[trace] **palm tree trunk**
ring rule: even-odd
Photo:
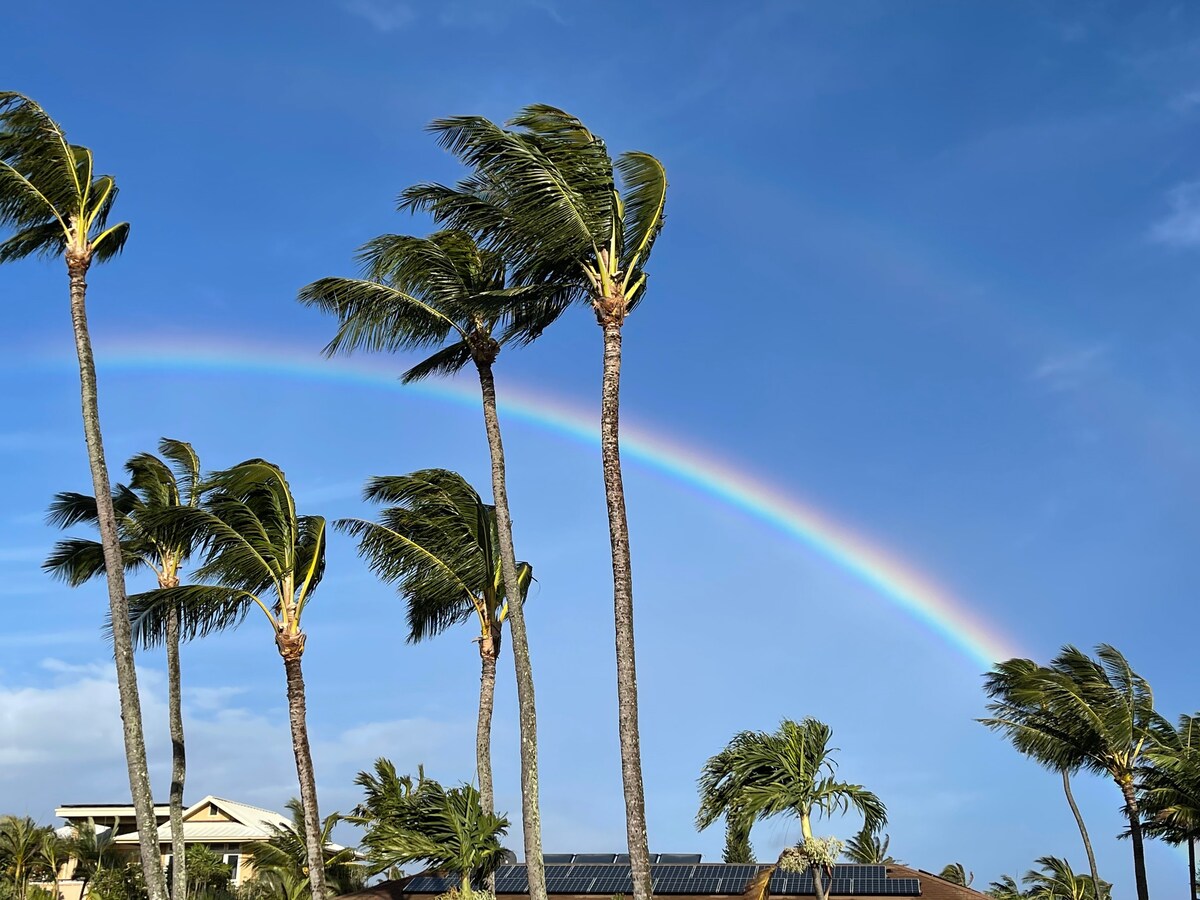
[[[1135,873],[1135,882],[1138,900],[1149,900],[1145,866],[1142,826],[1140,820],[1140,811],[1132,782],[1121,782],[1120,786],[1125,800],[1125,810],[1129,820]]]
[[[321,821],[319,816],[315,778],[307,730],[305,688],[301,665],[306,635],[279,633],[276,638],[285,667],[290,724],[303,814],[309,883],[313,900],[326,900],[328,894],[325,881],[324,860],[324,849],[321,845]]]
[[[1189,838],[1188,843],[1190,900],[1197,900],[1196,870],[1195,847],[1195,838]]]
[[[169,728],[172,748],[172,763],[169,802],[169,812],[173,865],[170,889],[172,898],[185,898],[187,887],[185,849],[182,818],[186,764],[185,744],[181,706],[180,635],[178,606],[170,604],[167,614],[166,629]]]
[[[481,809],[489,815],[495,812],[493,777],[491,759],[491,734],[494,700],[498,641],[491,634],[480,638],[481,676],[476,744],[477,766]],[[494,896],[495,890],[495,872],[487,876],[487,888]]]
[[[609,523],[614,585],[614,607],[619,733],[628,843],[634,900],[650,900],[652,893],[640,748],[633,618],[633,599],[629,536],[622,479],[619,440],[619,397],[622,339],[622,321],[614,317],[603,322],[604,346],[601,421],[601,453]]]
[[[822,867],[813,863],[810,867],[814,885],[814,891],[818,900],[827,900],[828,896],[827,888],[824,882]],[[813,839],[810,816],[808,812],[801,812],[800,819],[802,839],[806,844]]]
[[[75,251],[67,253],[72,321],[80,373],[82,418],[98,514],[98,524],[105,563],[118,690],[127,768],[139,839],[140,854],[149,900],[167,900],[152,793],[149,780],[122,558],[99,420],[97,381],[86,315],[86,274],[91,259]]]
[[[490,451],[493,497],[495,505],[502,577],[505,587],[515,672],[519,713],[523,836],[530,900],[548,900],[543,859],[540,814],[536,707],[531,660],[512,533],[511,517],[506,488],[506,466],[497,409],[495,387],[490,363],[478,361],[486,432]]]
[[[1101,884],[1090,838],[1084,821],[1075,801],[1071,787],[1069,773],[1065,768],[1061,772],[1064,791],[1066,798],[1077,823],[1082,839],[1089,864],[1090,872],[1097,900],[1102,897]]]

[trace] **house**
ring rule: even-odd
[[[924,900],[982,900],[986,895],[926,872],[898,864],[880,865],[839,864],[835,867],[830,897],[846,900],[882,897],[918,897]],[[769,867],[761,864],[702,863],[699,855],[673,854],[651,854],[654,896],[682,900],[722,900],[743,895],[751,879]],[[546,854],[547,893],[556,900],[593,900],[633,894],[627,855],[621,854]],[[424,900],[444,893],[452,887],[455,879],[435,874],[421,874],[407,879],[380,884],[338,900]],[[816,896],[810,874],[776,871],[770,880],[770,898]],[[501,866],[496,875],[497,900],[521,900],[528,897],[528,883],[524,865]]]
[[[292,828],[292,818],[266,809],[209,795],[183,811],[183,830],[185,845],[201,844],[220,854],[232,870],[231,884],[238,885],[251,878],[253,868],[246,854],[246,843],[271,839],[275,828]],[[91,822],[98,835],[110,837],[115,848],[134,859],[140,853],[133,806],[114,804],[69,804],[56,808],[56,815],[66,820],[66,825],[58,831],[66,835],[78,828],[87,828]],[[169,870],[172,863],[172,847],[168,805],[156,804],[154,808],[157,825],[157,834],[164,870]],[[73,877],[73,865],[69,865],[60,882],[61,900],[81,900],[83,883]]]

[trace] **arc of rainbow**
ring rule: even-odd
[[[648,429],[622,423],[622,456],[740,511],[798,541],[861,582],[962,654],[978,668],[989,669],[995,661],[1021,655],[1002,631],[919,571],[818,507],[715,456]],[[237,372],[352,384],[379,389],[410,391],[433,399],[471,406],[479,404],[478,387],[465,380],[400,385],[395,367],[386,369],[361,362],[322,359],[315,351],[213,342],[165,343],[156,340],[137,344],[106,343],[96,355],[100,371],[211,371],[222,375]],[[597,418],[563,400],[506,383],[498,392],[500,409],[506,417],[521,420],[590,445],[598,445]]]

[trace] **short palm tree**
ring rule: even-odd
[[[647,283],[646,265],[663,224],[667,183],[663,164],[645,152],[625,152],[614,162],[602,141],[573,116],[549,105],[525,107],[505,129],[480,116],[454,117],[433,122],[431,129],[473,171],[454,188],[429,183],[412,187],[402,195],[404,206],[429,211],[438,222],[473,234],[510,264],[517,284],[560,286],[552,298],[523,310],[524,330],[535,334],[552,322],[570,301],[582,301],[594,312],[603,334],[603,374],[601,398],[601,452],[610,534],[614,585],[619,733],[634,900],[650,900],[651,884],[638,725],[631,556],[620,458],[619,407],[623,328],[626,317],[644,297]]]
[[[141,839],[140,852],[150,900],[167,900],[155,837],[155,819],[147,763],[117,522],[110,498],[110,486],[100,425],[95,367],[86,314],[87,273],[93,263],[108,261],[121,252],[129,232],[129,223],[108,224],[118,191],[113,176],[97,174],[91,149],[69,143],[62,128],[32,99],[12,91],[0,91],[0,229],[11,232],[0,244],[0,264],[35,255],[63,258],[69,278],[71,315],[80,374],[82,417],[94,493],[98,500],[98,524],[105,557],[110,616],[116,624],[113,631],[116,673],[130,789]]]
[[[860,785],[837,780],[829,725],[809,717],[798,722],[784,719],[775,733],[748,731],[738,733],[724,749],[706,762],[699,781],[701,803],[695,824],[702,830],[733,810],[752,819],[763,819],[782,814],[799,818],[803,844],[815,843],[811,824],[814,816],[841,813],[853,808],[863,816],[865,827],[875,832],[886,823],[886,809],[880,798]],[[810,866],[819,898],[825,898],[825,871],[815,863]]]
[[[1153,693],[1147,681],[1136,673],[1120,652],[1107,644],[1098,646],[1096,660],[1069,644],[1044,668],[1025,661],[1021,667],[1024,673],[1012,697],[999,691],[987,708],[994,714],[982,723],[1007,735],[1019,750],[1060,770],[1084,769],[1110,777],[1121,790],[1132,841],[1135,881],[1138,900],[1148,900],[1140,807],[1135,782],[1148,752],[1169,741],[1172,728],[1154,709]]]
[[[39,856],[43,875],[53,883],[53,900],[57,900],[61,897],[60,884],[60,875],[63,869],[70,861],[70,841],[58,834],[51,828],[47,828],[43,833]]]
[[[1101,882],[1099,895],[1095,884],[1090,877],[1076,874],[1065,859],[1049,856],[1039,858],[1036,863],[1042,871],[1031,870],[1021,879],[1028,889],[1024,896],[1034,900],[1108,900],[1110,886],[1105,882]]]
[[[479,652],[482,666],[477,725],[477,771],[484,812],[495,812],[491,760],[491,731],[496,669],[504,622],[511,607],[502,572],[495,507],[483,503],[476,491],[461,475],[444,469],[428,469],[401,476],[375,477],[368,482],[363,495],[367,501],[388,504],[376,522],[359,519],[340,519],[334,525],[359,540],[359,552],[378,576],[396,587],[407,600],[408,640],[414,643],[439,634],[454,624],[473,620],[479,625]],[[533,571],[527,563],[519,562],[517,588],[523,600]]]
[[[53,831],[45,826],[39,826],[31,817],[0,816],[0,871],[14,888],[18,900],[24,900],[28,896],[30,881],[46,872],[43,852],[48,833],[53,836]]]
[[[1183,715],[1173,734],[1164,734],[1162,741],[1147,753],[1147,763],[1140,776],[1140,801],[1146,818],[1145,833],[1174,845],[1187,844],[1189,856],[1189,890],[1192,900],[1197,899],[1195,844],[1200,837],[1200,716]]]
[[[460,879],[460,895],[471,898],[475,884],[479,885],[503,863],[506,852],[500,842],[509,825],[507,818],[484,812],[476,789],[470,785],[447,789],[421,774],[415,785],[411,778],[400,778],[387,760],[376,762],[376,776],[361,772],[358,781],[367,788],[367,801],[348,819],[366,828],[362,843],[374,872],[381,872],[413,862],[419,863],[429,870],[448,873]]]
[[[1028,896],[1021,887],[1013,876],[1005,874],[990,884],[986,895],[997,900],[1025,900]]]
[[[939,874],[939,877],[953,884],[968,887],[973,883],[974,876],[974,872],[968,872],[962,863],[958,862],[954,862],[946,865]]]
[[[890,835],[882,835],[876,830],[869,829],[864,827],[846,842],[844,855],[850,862],[865,865],[891,865],[898,861],[888,853],[890,843]]]
[[[545,900],[539,801],[536,707],[532,669],[523,609],[522,570],[515,556],[506,482],[506,465],[498,412],[493,367],[503,343],[529,343],[536,335],[520,327],[509,313],[514,305],[526,305],[542,300],[552,292],[540,286],[509,287],[505,265],[498,254],[480,248],[468,234],[446,230],[425,238],[386,234],[367,243],[360,252],[366,279],[324,278],[300,290],[299,300],[337,315],[340,329],[324,350],[329,354],[356,350],[397,351],[438,347],[432,355],[410,368],[402,378],[407,384],[438,374],[452,374],[473,363],[479,378],[490,457],[496,528],[492,544],[508,603],[520,723],[524,839],[533,900]],[[488,752],[480,751],[479,786],[485,811],[493,812],[494,804]],[[481,695],[480,736],[486,733]],[[507,320],[512,326],[497,336],[497,328]],[[486,634],[480,652],[488,650]]]
[[[155,590],[131,597],[131,614],[135,631],[143,643],[155,644],[164,640],[166,609],[175,604],[179,610],[182,637],[189,639],[239,624],[255,607],[266,617],[285,668],[291,731],[305,825],[312,895],[317,900],[327,897],[320,839],[321,825],[306,719],[306,696],[301,662],[306,640],[301,619],[325,571],[326,523],[324,517],[298,514],[292,492],[281,468],[263,459],[250,459],[206,478],[201,506],[166,509],[143,516],[152,530],[167,537],[173,533],[203,554],[203,562],[194,575],[199,583]]]
[[[109,868],[121,868],[124,864],[124,858],[115,843],[116,822],[110,827],[97,827],[90,817],[85,824],[76,824],[71,835],[67,840],[67,853],[74,862],[73,878],[81,882],[80,897],[86,896],[88,883],[99,873]]]
[[[263,841],[252,842],[246,845],[246,851],[253,866],[254,879],[271,883],[279,895],[288,895],[290,886],[307,880],[308,869],[307,842],[302,805],[294,797],[286,805],[292,816],[291,826],[279,826],[267,823],[272,836]],[[324,818],[319,837],[325,860],[325,881],[331,895],[339,895],[362,889],[364,873],[353,849],[333,846],[331,834],[341,817],[335,813]]]
[[[178,587],[180,570],[188,558],[191,548],[174,533],[161,538],[143,524],[143,513],[199,505],[201,467],[193,447],[186,442],[164,438],[158,447],[164,459],[148,453],[139,454],[125,463],[130,485],[117,485],[112,497],[126,572],[144,568],[153,572],[160,588]],[[168,714],[172,753],[169,813],[172,842],[172,897],[186,896],[187,884],[182,816],[186,763],[185,742],[181,703],[179,610],[169,605],[161,609],[166,618],[162,631],[166,648],[168,680]],[[105,573],[105,559],[102,544],[93,540],[71,538],[58,542],[42,568],[76,587]],[[50,507],[49,522],[65,529],[81,523],[95,524],[99,516],[95,497],[73,492],[59,492]]]

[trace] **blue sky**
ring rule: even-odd
[[[356,491],[365,476],[446,465],[485,486],[488,460],[477,411],[416,393],[268,373],[201,370],[189,358],[249,346],[316,359],[331,323],[294,303],[296,289],[319,276],[351,273],[353,249],[377,233],[426,229],[392,208],[402,187],[458,172],[422,129],[435,116],[475,112],[501,120],[529,101],[555,103],[579,115],[615,149],[646,149],[663,159],[671,180],[667,225],[654,254],[650,294],[627,324],[624,417],[809,501],[935,581],[1028,654],[1045,659],[1063,644],[1116,643],[1153,684],[1165,715],[1193,711],[1200,478],[1200,310],[1200,12],[1183,3],[608,3],[600,13],[562,0],[311,0],[284,5],[213,2],[191,9],[168,4],[27,4],[8,13],[3,84],[37,97],[118,179],[133,232],[124,257],[89,278],[108,452],[112,467],[166,435],[191,440],[211,467],[262,454],[281,463],[308,512],[362,515]],[[695,776],[734,732],[813,714],[834,726],[844,776],[874,788],[889,805],[893,853],[927,870],[961,860],[981,884],[1051,853],[1085,863],[1057,782],[972,721],[983,712],[978,665],[875,592],[784,533],[633,463],[627,475],[635,564],[643,741],[652,850],[720,854],[720,829],[694,833]],[[45,580],[37,565],[55,538],[41,516],[55,490],[88,488],[62,270],[32,261],[0,270],[0,374],[5,386],[0,562],[7,623],[0,640],[0,794],[7,809],[49,818],[56,803],[119,799],[125,785],[107,650],[99,638],[102,587],[70,591]],[[595,449],[515,419],[506,430],[519,551],[540,577],[529,612],[540,707],[546,849],[620,850],[624,833],[617,757],[609,571],[599,463]],[[324,809],[354,804],[353,775],[381,754],[449,781],[471,777],[477,656],[467,628],[420,647],[402,645],[402,606],[338,539],[309,624],[310,719]],[[295,792],[279,662],[261,621],[186,650],[191,789],[278,807]],[[601,341],[582,309],[498,365],[499,387],[541,393],[585,411],[597,408]],[[1128,893],[1132,882],[1114,785],[1082,777],[1078,795],[1097,838],[1102,874]],[[495,724],[499,803],[518,820],[515,703],[505,654]],[[155,774],[165,794],[162,661],[148,654],[141,663]],[[105,354],[185,348],[161,371],[105,369]],[[1155,890],[1182,883],[1179,856],[1156,844],[1147,851]],[[797,830],[782,821],[755,830],[760,857],[772,856]]]

